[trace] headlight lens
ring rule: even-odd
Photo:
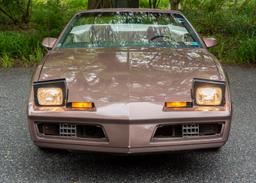
[[[193,82],[193,95],[194,103],[195,105],[206,106],[223,106],[225,103],[225,98],[226,82],[224,81],[207,80],[203,79],[199,79],[195,78]]]
[[[60,106],[65,106],[67,98],[67,90],[66,83],[65,79],[60,79],[56,80],[40,81],[33,83],[34,97],[34,101],[36,106],[55,106],[53,107]]]
[[[37,93],[38,101],[39,105],[46,106],[53,106],[62,105],[63,101],[63,92],[61,88],[38,88]]]
[[[207,86],[203,87],[198,87],[196,91],[196,103],[199,105],[209,105],[214,106],[221,105],[223,96],[222,91],[223,90],[219,87]]]

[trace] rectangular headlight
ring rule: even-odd
[[[217,81],[198,79],[194,79],[193,90],[194,91],[193,94],[194,102],[196,105],[205,106],[221,106],[225,104],[225,82],[221,81]]]
[[[44,81],[36,82],[33,84],[34,94],[35,104],[38,106],[64,106],[65,104],[67,92],[66,89],[66,84],[65,79],[61,79],[59,80]]]
[[[51,87],[53,88],[38,88],[37,95],[37,97],[39,105],[46,106],[55,105],[55,106],[64,104],[63,103],[63,92],[61,88],[55,88]]]

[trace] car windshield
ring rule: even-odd
[[[132,13],[119,12],[113,13],[85,13],[77,16],[71,21],[57,45],[58,48],[100,48],[123,47],[156,47],[179,48],[197,48],[202,46],[197,36],[183,16],[179,14],[161,13],[150,13],[146,12]]]

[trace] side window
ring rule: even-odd
[[[185,17],[179,14],[173,14],[174,17],[177,24],[182,26],[186,28],[188,32],[185,36],[184,34],[184,42],[188,45],[194,47],[202,47],[201,43],[200,43],[199,39],[194,31],[185,18]]]

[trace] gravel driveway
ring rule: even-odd
[[[33,145],[28,134],[26,116],[26,102],[32,70],[24,69],[12,69],[8,70],[0,69],[0,135],[1,139],[0,144],[0,182],[49,182],[60,183],[87,182],[256,182],[256,93],[256,68],[250,67],[226,66],[226,69],[229,75],[231,83],[233,101],[234,113],[231,135],[229,141],[219,152],[213,152],[208,150],[192,151],[156,155],[134,156],[117,156],[102,154],[56,151],[43,152]]]

